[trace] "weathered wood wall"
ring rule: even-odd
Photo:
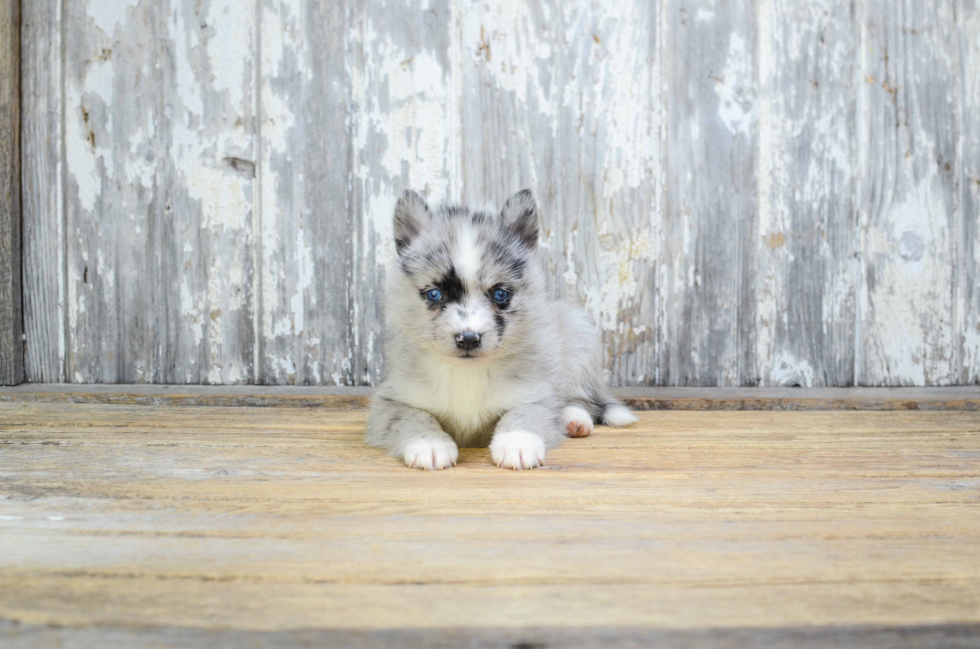
[[[300,0],[79,0],[34,0],[25,4],[23,50],[27,371],[30,381],[220,383],[371,384],[381,375],[379,290],[393,253],[389,215],[403,185],[423,189],[431,200],[501,201],[518,187],[532,186],[543,208],[543,244],[559,295],[584,303],[603,331],[611,382],[622,385],[942,385],[980,382],[980,11],[977,0],[759,0],[743,3],[684,0],[531,1],[413,0],[396,3]]]
[[[0,385],[12,385],[20,383],[24,377],[21,241],[20,65],[20,0],[0,0]]]

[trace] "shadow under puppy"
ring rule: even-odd
[[[503,468],[528,469],[543,465],[547,449],[557,446],[564,436],[589,436],[596,421],[612,426],[626,426],[637,418],[611,394],[603,379],[601,342],[594,326],[581,308],[550,298],[546,271],[538,253],[538,212],[532,193],[524,189],[507,200],[501,211],[446,204],[432,211],[420,195],[407,189],[396,204],[393,227],[399,264],[388,274],[384,332],[385,374],[371,406],[366,441],[404,459],[409,468],[442,469],[456,464],[459,446],[489,446],[493,462]]]

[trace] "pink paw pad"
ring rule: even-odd
[[[586,424],[586,423],[578,421],[570,421],[567,423],[566,430],[569,437],[585,437],[590,435],[592,431],[592,426]]]

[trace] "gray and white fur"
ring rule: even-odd
[[[617,427],[631,424],[637,418],[611,394],[603,379],[601,341],[588,316],[578,307],[550,298],[546,272],[538,252],[538,209],[529,189],[511,196],[500,211],[447,204],[432,211],[420,195],[407,189],[398,201],[393,218],[398,262],[388,275],[384,333],[385,375],[372,403],[365,441],[403,459],[410,468],[442,469],[456,464],[459,447],[489,446],[493,462],[500,467],[525,470],[543,465],[547,449],[557,446],[565,435],[582,436],[592,433],[594,421]]]

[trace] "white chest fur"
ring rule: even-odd
[[[445,362],[439,359],[428,359],[422,362],[416,373],[397,382],[399,397],[406,403],[434,414],[462,445],[478,436],[507,410],[532,398],[535,390],[524,382],[507,378],[500,368],[481,360],[469,361]]]

